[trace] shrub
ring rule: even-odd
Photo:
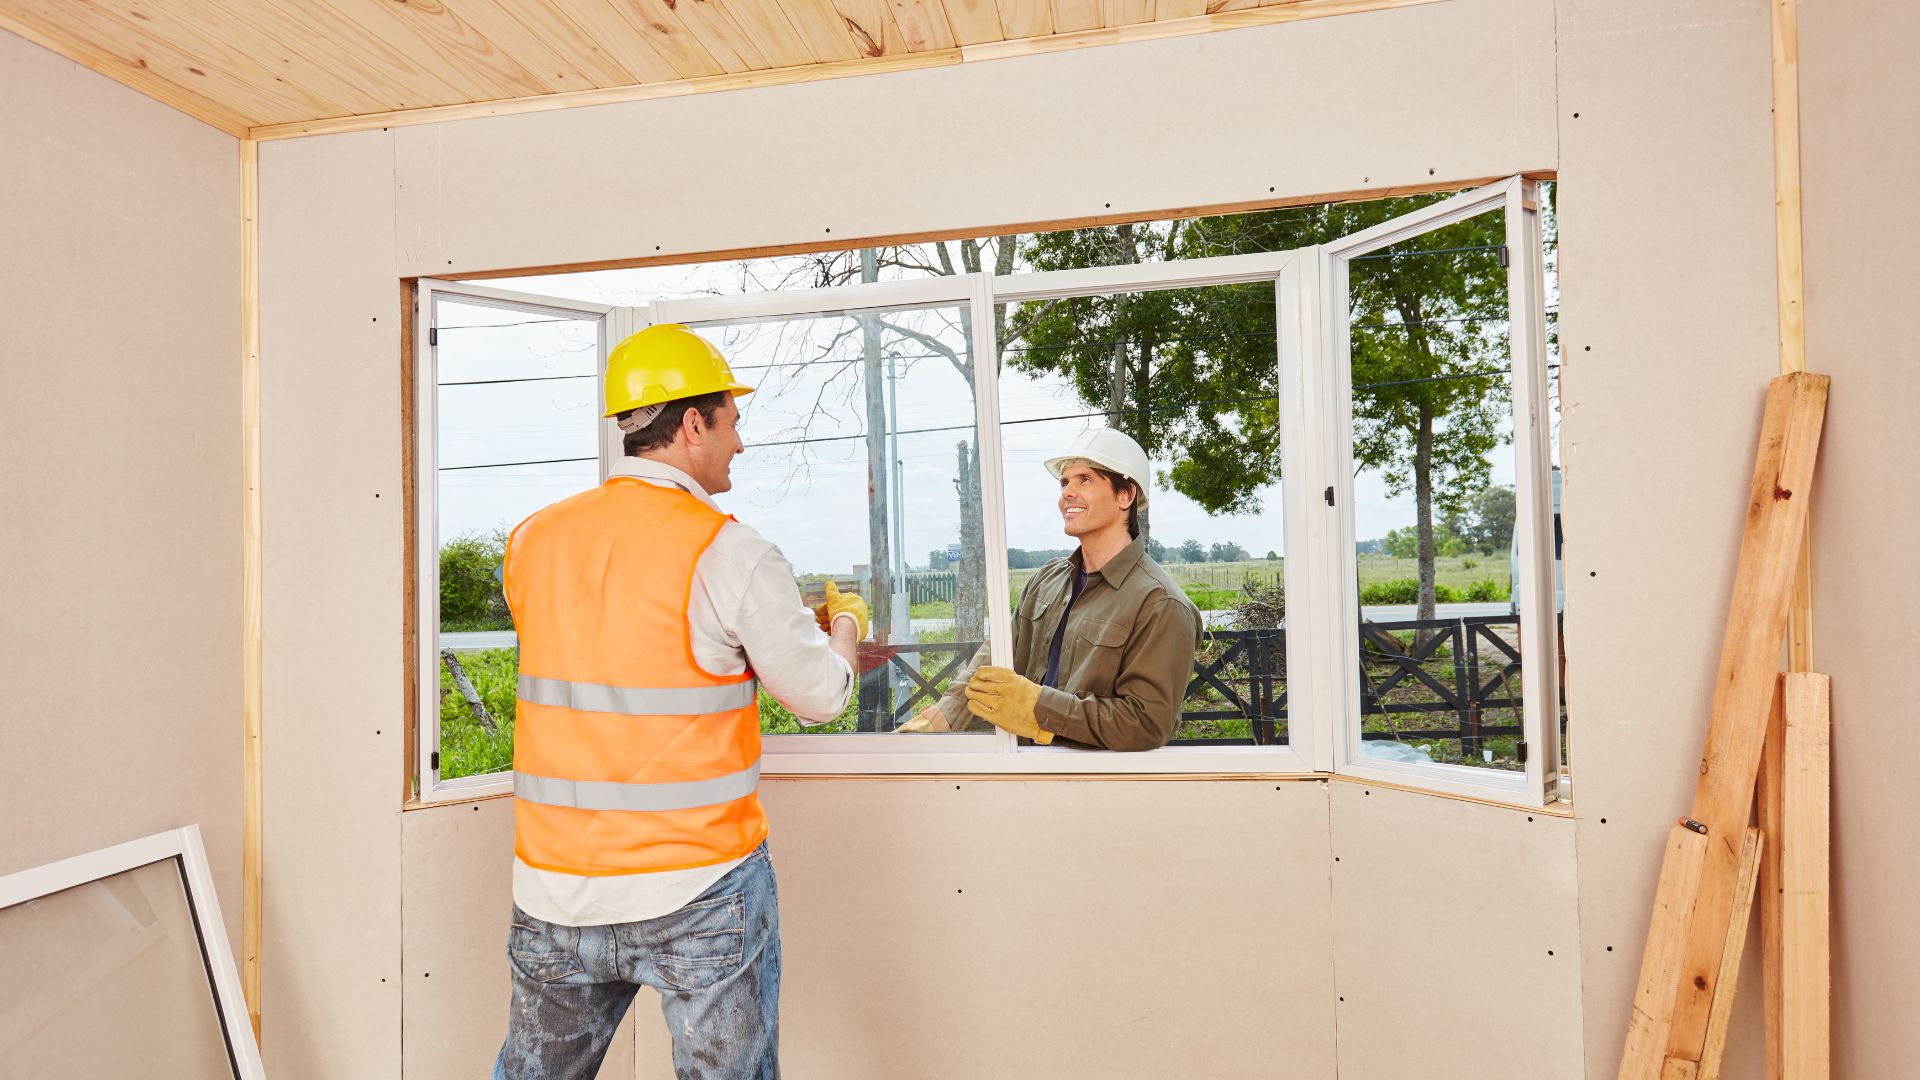
[[[1389,605],[1418,603],[1419,581],[1414,578],[1400,578],[1374,582],[1363,585],[1360,591],[1360,602],[1366,605]]]
[[[1495,602],[1510,599],[1510,591],[1506,586],[1492,578],[1485,578],[1473,582],[1466,590],[1466,599],[1471,602]]]
[[[444,544],[439,552],[440,602],[441,627],[445,631],[511,630],[512,623],[496,571],[501,567],[507,536],[504,529],[488,533],[466,533]]]

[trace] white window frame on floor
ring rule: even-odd
[[[437,301],[443,298],[463,304],[595,323],[597,339],[595,377],[597,401],[604,392],[601,386],[609,340],[611,306],[436,279],[417,281],[414,356],[414,429],[415,493],[416,713],[417,799],[423,804],[512,792],[511,773],[501,772],[442,780],[437,761],[440,746],[438,520],[439,509]],[[619,446],[603,437],[599,444],[598,480],[604,483]]]
[[[1528,752],[1523,773],[1442,763],[1405,763],[1362,756],[1361,674],[1351,646],[1315,675],[1324,681],[1337,724],[1332,769],[1339,774],[1526,806],[1542,806],[1559,798],[1560,754],[1556,585],[1551,509],[1550,439],[1542,239],[1535,182],[1517,177],[1472,190],[1318,248],[1325,303],[1319,365],[1325,374],[1318,411],[1337,425],[1323,444],[1333,450],[1327,479],[1338,505],[1329,565],[1315,583],[1331,591],[1342,642],[1358,641],[1357,555],[1353,508],[1352,404],[1348,280],[1349,260],[1496,209],[1505,209],[1505,243],[1508,251],[1509,387],[1513,411],[1518,575],[1521,649],[1522,729]]]
[[[247,1009],[241,980],[221,914],[216,888],[197,823],[0,877],[0,909],[9,908],[164,861],[177,860],[183,889],[209,981],[209,990],[222,1026],[230,1063],[241,1080],[263,1080],[265,1073]]]
[[[419,281],[416,403],[419,799],[428,802],[511,792],[510,772],[442,781],[431,765],[438,743],[436,361],[430,333],[434,300],[443,297],[537,314],[599,320],[599,372],[611,344],[648,325],[683,322],[695,328],[966,305],[978,359],[999,356],[992,310],[999,303],[1268,281],[1275,287],[1279,416],[1287,463],[1283,489],[1289,742],[1284,746],[1180,747],[1125,754],[1025,745],[1006,732],[927,734],[781,734],[764,736],[763,775],[1021,774],[1036,775],[1154,774],[1347,775],[1531,807],[1553,800],[1559,771],[1557,662],[1522,664],[1524,723],[1531,752],[1524,772],[1376,761],[1360,757],[1357,568],[1354,532],[1347,259],[1500,206],[1507,209],[1515,450],[1523,657],[1557,657],[1552,542],[1546,359],[1540,226],[1532,182],[1517,177],[1468,192],[1323,247],[1189,260],[995,276],[984,273],[733,296],[660,299],[647,306],[614,307],[450,281]],[[988,596],[1009,594],[998,362],[974,364]],[[989,658],[1009,664],[1013,617],[1005,604],[989,604]],[[618,429],[602,421],[599,451],[602,482],[621,452]]]

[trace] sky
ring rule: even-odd
[[[537,509],[598,482],[596,332],[591,319],[557,320],[444,299],[438,312],[439,539],[509,527]],[[869,559],[863,324],[857,316],[832,316],[743,326],[697,327],[725,351],[739,376],[759,391],[740,399],[746,452],[733,463],[733,490],[716,498],[722,507],[779,544],[800,573],[845,573]],[[964,357],[964,307],[888,313],[878,333],[890,455],[899,473],[888,477],[904,507],[902,550],[909,565],[923,568],[931,551],[959,543],[958,442],[975,442],[972,385],[931,340]],[[1041,464],[1084,430],[1102,423],[1061,378],[1030,376],[1002,368],[1001,395],[1009,547],[1069,548],[1055,505],[1057,485]],[[491,286],[601,303],[637,304],[660,298],[739,293],[779,276],[778,259],[729,263],[605,271],[486,282]],[[1238,543],[1255,557],[1284,550],[1280,485],[1261,490],[1257,512],[1215,517],[1178,493],[1155,484],[1150,497],[1153,537],[1173,548],[1184,540]],[[1356,537],[1370,540],[1414,521],[1412,497],[1390,497],[1380,477],[1364,471],[1355,480]],[[1512,447],[1504,446],[1493,456],[1493,483],[1513,483]]]

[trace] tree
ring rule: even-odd
[[[1189,563],[1197,563],[1206,561],[1207,555],[1206,550],[1198,540],[1190,539],[1183,542],[1177,550],[1182,561]]]
[[[951,561],[946,549],[934,549],[929,552],[928,567],[929,571],[943,571],[948,569]]]
[[[1361,467],[1381,474],[1391,495],[1414,497],[1413,556],[1419,560],[1419,616],[1431,617],[1435,598],[1436,520],[1488,484],[1488,454],[1506,438],[1505,339],[1491,329],[1505,325],[1504,215],[1492,212],[1436,230],[1351,262],[1348,279],[1355,456]],[[1020,316],[1031,324],[1030,347],[1008,361],[1023,370],[1065,374],[1088,406],[1105,409],[1154,456],[1174,462],[1162,481],[1214,514],[1255,511],[1258,490],[1281,476],[1273,288],[1258,284],[1025,304]],[[1435,195],[1036,235],[1020,247],[1036,270],[1292,249],[1329,242],[1446,197]]]
[[[1168,561],[1168,550],[1163,543],[1149,536],[1146,541],[1146,552],[1148,556],[1157,562],[1164,563]]]
[[[1212,544],[1209,553],[1209,560],[1215,562],[1238,562],[1247,560],[1247,553],[1238,543],[1226,542],[1217,542]]]
[[[440,618],[443,629],[468,631],[510,629],[512,625],[497,573],[501,567],[508,530],[497,529],[490,532],[469,532],[450,540],[439,549]]]
[[[1491,485],[1472,497],[1469,504],[1472,520],[1467,536],[1474,547],[1488,554],[1495,554],[1510,547],[1516,512],[1515,491],[1510,485]]]
[[[1282,557],[1275,551],[1271,549],[1265,554],[1265,559],[1269,561],[1277,561]]]

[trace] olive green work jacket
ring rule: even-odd
[[[1145,553],[1144,541],[1137,539],[1093,573],[1077,599],[1072,597],[1073,584],[1082,566],[1082,551],[1044,564],[1025,585],[1013,621],[1013,670],[1038,683],[1045,677],[1052,640],[1062,618],[1066,619],[1056,687],[1042,686],[1035,710],[1038,725],[1068,743],[1113,750],[1146,750],[1164,746],[1173,736],[1201,637],[1201,620],[1196,607],[1166,571]],[[938,705],[952,730],[991,730],[991,725],[969,713],[963,689],[974,668],[987,662],[985,645],[954,681]]]

